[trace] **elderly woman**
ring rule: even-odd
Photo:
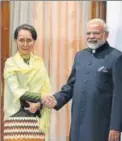
[[[4,141],[47,141],[48,139],[49,131],[50,115],[51,111],[47,108],[42,105],[41,100],[45,95],[45,94],[50,92],[51,91],[51,87],[49,81],[48,75],[42,59],[32,53],[36,39],[37,39],[37,35],[36,31],[33,26],[25,24],[16,28],[14,33],[14,37],[18,52],[13,56],[7,59],[5,63],[4,74],[5,83],[4,96]]]

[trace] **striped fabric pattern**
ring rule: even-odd
[[[12,141],[16,140],[19,141],[17,140],[24,141],[40,141],[44,140],[45,136],[44,132],[39,130],[39,125],[38,121],[36,117],[12,117],[10,118],[6,120],[5,119],[4,130],[4,141],[8,141],[12,140]]]

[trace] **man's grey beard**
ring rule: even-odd
[[[96,43],[91,43],[87,42],[87,46],[91,49],[96,49],[103,45],[105,42],[105,40],[100,40]]]

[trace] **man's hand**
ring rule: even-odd
[[[49,108],[53,108],[57,105],[57,101],[55,100],[54,96],[47,96],[43,98],[42,97],[42,101],[43,105]]]
[[[110,130],[109,135],[108,141],[120,141],[120,132],[115,130]]]
[[[40,109],[40,102],[34,103],[27,101],[26,101],[29,105],[29,107],[27,108],[23,108],[26,110],[30,111],[32,113],[36,113],[37,110]]]

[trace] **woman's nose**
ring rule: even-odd
[[[26,48],[27,46],[27,42],[25,40],[24,45]]]

